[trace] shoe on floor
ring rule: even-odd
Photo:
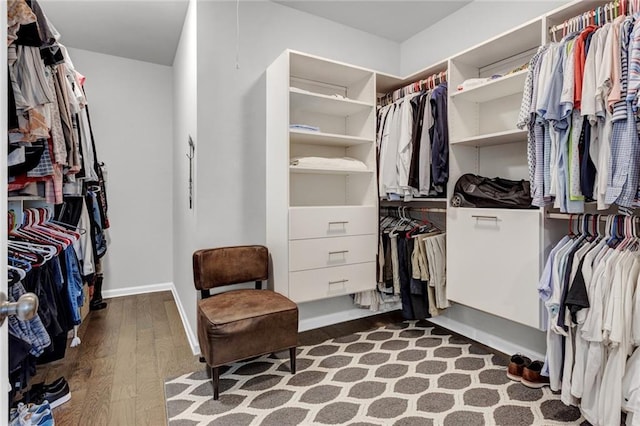
[[[526,367],[523,370],[521,382],[526,386],[532,388],[541,388],[545,386],[549,386],[549,377],[542,375],[541,372],[543,365],[543,361],[533,361]]]
[[[33,405],[29,407],[23,404],[17,410],[18,415],[14,418],[10,424],[10,426],[22,426],[31,425],[50,426],[55,424],[48,404],[46,401],[40,405]]]
[[[40,394],[44,392],[57,392],[67,384],[67,380],[62,376],[57,379],[51,383],[47,384],[43,382],[36,383],[32,385],[29,391],[31,394],[36,395]]]
[[[512,380],[517,381],[521,381],[524,368],[531,364],[531,360],[527,357],[523,355],[519,354],[514,354],[511,358],[507,368],[507,377]]]
[[[48,401],[51,409],[55,408],[67,402],[71,399],[71,395],[68,383],[64,383],[66,384],[58,390],[54,391],[45,391],[37,397],[37,402],[41,402]]]

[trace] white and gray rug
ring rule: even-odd
[[[418,426],[439,425],[454,426],[495,425],[499,426],[580,424],[584,421],[577,408],[565,406],[548,388],[530,389],[507,378],[505,372],[507,360],[466,339],[453,336],[425,321],[410,321],[331,340],[318,345],[298,348],[297,375],[290,375],[287,352],[232,365],[221,374],[221,393],[219,401],[213,401],[211,380],[207,377],[206,369],[169,380],[165,384],[167,411],[170,426],[197,425],[272,425],[277,426],[323,424]]]

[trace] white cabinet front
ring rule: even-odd
[[[363,291],[376,289],[376,262],[349,265],[294,272],[290,272],[289,289],[289,296],[293,301],[298,303],[332,297],[340,296]]]
[[[289,243],[289,262],[291,271],[295,271],[328,267],[369,262],[375,262],[376,258],[377,244],[377,235],[369,235],[301,240],[294,240]]]
[[[457,208],[449,208],[447,214],[447,295],[450,300],[501,317],[533,327],[540,327],[540,304],[537,291],[540,270],[541,254],[541,216],[539,210],[520,210]]]
[[[290,240],[358,235],[371,234],[376,234],[378,216],[376,206],[332,206],[330,207],[304,207],[290,208],[289,236]]]

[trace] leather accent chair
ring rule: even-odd
[[[197,290],[201,291],[202,297],[197,306],[197,330],[201,353],[211,371],[214,390],[213,397],[216,401],[219,397],[219,367],[246,359],[289,349],[291,374],[295,374],[296,351],[298,330],[298,309],[296,304],[281,294],[268,290],[262,290],[262,281],[268,279],[269,257],[267,248],[263,246],[238,246],[198,250],[193,255],[193,265],[194,283]],[[211,295],[209,289],[240,283],[252,282],[256,282],[255,289],[233,290]]]

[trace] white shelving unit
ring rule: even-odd
[[[499,177],[516,180],[528,178],[526,147],[527,132],[516,128],[517,121],[527,70],[504,74],[528,62],[543,41],[543,18],[527,23],[449,59],[449,73],[450,87],[454,88],[467,79],[489,77],[495,74],[505,75],[468,90],[450,92],[449,103],[450,161],[450,184],[448,190],[448,199],[453,195],[455,183],[465,172],[490,177]],[[544,226],[541,210],[516,210],[481,208],[457,208],[449,207],[447,213],[447,294],[452,301],[538,329],[542,326],[541,308],[538,302],[537,283],[542,264]]]
[[[375,75],[372,71],[298,52],[287,50],[271,64],[267,71],[267,245],[270,249],[272,260],[270,287],[299,303],[343,295],[375,288],[377,209],[375,142]],[[366,170],[331,167],[290,166],[290,158],[308,156],[331,158],[353,158],[365,164]],[[289,128],[294,124],[303,124],[320,128],[318,132]]]

